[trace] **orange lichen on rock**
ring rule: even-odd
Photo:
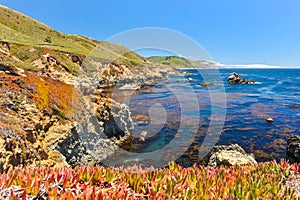
[[[61,115],[59,116],[71,118],[73,117],[73,103],[76,98],[78,94],[72,85],[69,85],[59,81],[57,81],[47,77],[40,77],[33,74],[34,73],[27,72],[26,74],[27,76],[24,81],[31,88],[33,88],[33,100],[37,106],[41,110],[45,110],[54,114]]]
[[[55,127],[63,126],[67,123],[71,124],[74,119],[74,105],[79,96],[74,87],[59,81],[54,80],[48,77],[39,76],[32,72],[26,72],[26,76],[13,75],[5,72],[0,72],[0,155],[0,173],[9,169],[9,168],[19,166],[19,167],[40,165],[47,166],[55,166],[57,163],[60,167],[66,165],[63,155],[59,157],[54,154],[53,150],[56,144],[54,142],[62,139],[69,133],[67,129],[55,130],[61,134],[53,135],[52,143],[45,144],[45,137],[51,134],[51,130]]]
[[[66,117],[72,120],[73,116],[73,111],[74,105],[77,101],[79,94],[73,86],[47,77],[38,76],[32,72],[26,72],[26,77],[16,76],[11,75],[3,73],[0,74],[1,90],[5,92],[9,91],[18,92],[25,94],[31,98],[36,105],[38,109],[42,111],[46,111],[51,114],[55,114],[60,116],[64,118]]]

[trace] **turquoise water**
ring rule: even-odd
[[[236,143],[243,147],[248,152],[253,153],[258,161],[265,161],[275,159],[279,159],[285,157],[286,140],[291,136],[299,134],[300,122],[300,69],[219,69],[220,76],[211,77],[209,81],[219,84],[224,83],[227,98],[225,123],[223,127],[217,143],[226,145]],[[211,115],[211,98],[209,90],[220,86],[203,87],[196,85],[204,81],[202,75],[211,73],[211,70],[201,70],[201,74],[195,69],[181,70],[178,74],[170,75],[167,80],[159,83],[153,87],[144,89],[132,96],[129,104],[135,124],[136,141],[131,150],[133,152],[149,152],[160,149],[165,146],[176,137],[180,124],[185,117],[196,116],[200,116],[197,133],[189,149],[189,151],[182,157],[192,162],[197,162],[195,158],[197,154],[197,150],[201,145],[207,133]],[[193,111],[183,113],[188,116],[182,116],[181,107],[182,102],[188,103],[193,98],[187,93],[183,100],[178,100],[177,92],[183,93],[192,88],[199,104],[199,108]],[[227,84],[227,77],[233,72],[237,72],[242,78],[255,80],[258,84],[237,85]],[[154,105],[159,108],[163,108],[164,112],[149,117],[149,111]],[[152,133],[142,141],[138,136],[143,130]],[[273,117],[274,123],[270,124],[265,121],[266,117]],[[194,79],[194,82],[187,82],[188,78]],[[159,119],[162,113],[166,118]],[[186,129],[191,127],[185,123]],[[138,116],[143,116],[142,120]]]

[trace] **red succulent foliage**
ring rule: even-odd
[[[201,166],[195,166],[188,168],[184,168],[173,163],[170,164],[168,168],[160,169],[150,169],[143,171],[138,167],[132,168],[130,170],[111,168],[106,168],[101,166],[91,167],[79,166],[73,169],[69,168],[47,168],[25,169],[17,169],[11,170],[0,176],[0,195],[2,199],[81,199],[85,200],[92,199],[283,199],[291,199],[296,198],[293,191],[285,187],[283,183],[287,176],[294,173],[298,173],[300,168],[300,164],[290,164],[282,160],[280,163],[273,162],[261,163],[254,165],[238,166],[214,168]]]

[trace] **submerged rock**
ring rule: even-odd
[[[209,82],[204,82],[196,85],[205,87],[209,86],[219,86],[221,85]]]
[[[298,136],[293,136],[288,139],[287,144],[286,156],[287,160],[288,160],[292,163],[296,162],[300,162],[300,137]]]
[[[253,84],[256,82],[252,80],[246,80],[243,78],[239,77],[239,75],[237,73],[233,72],[228,78],[228,83],[233,84]]]
[[[241,147],[237,144],[231,144],[233,145],[226,146],[222,145],[220,146],[215,146],[211,153],[210,152],[208,166],[216,167],[219,166],[223,165],[230,166],[238,165],[255,164],[257,163],[254,157],[255,156],[251,154],[247,154],[242,147]]]
[[[300,107],[299,105],[292,105],[288,107],[291,109],[299,109]]]

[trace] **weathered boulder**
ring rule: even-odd
[[[252,84],[256,82],[252,80],[246,80],[243,78],[239,77],[239,75],[237,73],[233,72],[228,78],[228,83],[233,84]]]
[[[241,147],[237,144],[231,144],[233,145],[226,146],[220,145],[222,146],[215,146],[211,153],[210,152],[209,157],[208,166],[210,166],[215,167],[223,165],[230,166],[238,165],[255,164],[257,163],[253,155],[251,154],[247,154],[242,147]]]
[[[287,144],[286,156],[287,160],[288,160],[292,163],[296,162],[300,162],[300,136],[293,136],[288,139]]]

